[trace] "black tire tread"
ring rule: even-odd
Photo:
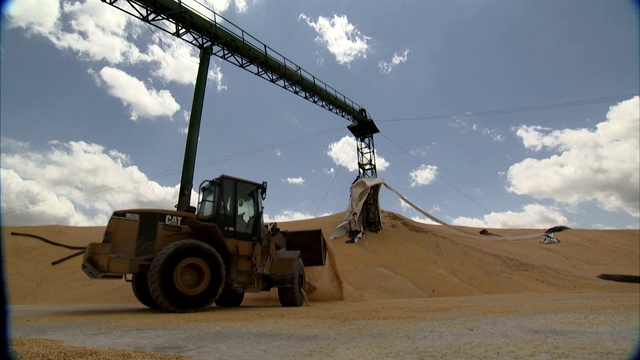
[[[148,275],[148,279],[150,292],[154,300],[162,310],[169,312],[184,313],[201,311],[211,306],[220,294],[224,285],[226,275],[223,261],[217,251],[207,244],[198,240],[189,239],[177,241],[166,246],[157,254],[152,262]],[[172,256],[172,254],[182,247],[197,249],[197,253],[201,254],[205,252],[212,256],[214,263],[211,269],[213,280],[216,276],[220,284],[214,293],[206,304],[201,304],[197,306],[193,306],[189,304],[179,304],[166,297],[163,287],[162,271],[164,263]]]
[[[306,281],[306,277],[305,273],[304,266],[302,259],[298,258],[296,264],[296,274],[293,286],[287,287],[278,287],[278,294],[280,303],[284,307],[298,307],[304,305],[304,296],[302,292]]]
[[[150,291],[149,286],[147,279],[147,275],[144,271],[139,273],[135,274],[133,279],[131,283],[134,295],[139,302],[144,305],[152,309],[160,309],[160,306],[154,301]]]
[[[240,306],[243,301],[245,293],[243,292],[239,292],[223,291],[220,295],[215,301],[215,304],[220,307],[236,307]]]

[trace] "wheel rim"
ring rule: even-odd
[[[206,289],[210,282],[211,278],[211,272],[209,266],[203,259],[196,257],[190,257],[181,261],[175,268],[173,279],[177,290],[186,295],[195,295],[200,293]]]

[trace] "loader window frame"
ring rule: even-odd
[[[211,181],[204,185],[204,181],[200,188],[200,199],[198,209],[198,215],[201,215],[209,217],[212,217],[216,214],[214,213],[215,207],[215,199],[218,198],[218,188],[215,183]]]
[[[211,217],[211,221],[215,223],[225,237],[248,241],[259,242],[263,241],[263,213],[261,187],[255,184],[246,182],[236,179],[223,177],[209,183],[212,185],[202,190],[202,198],[200,205],[199,214]]]

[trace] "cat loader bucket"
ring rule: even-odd
[[[314,230],[288,231],[284,234],[287,246],[287,249],[300,251],[300,256],[305,266],[321,266],[325,265],[326,259],[326,242],[322,232],[319,228]]]

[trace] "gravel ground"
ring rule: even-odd
[[[317,302],[301,308],[282,308],[273,302],[247,301],[242,307],[234,309],[213,308],[198,314],[165,314],[134,305],[20,306],[10,307],[11,335],[15,356],[21,359],[78,357],[95,359],[112,358],[150,358],[167,359],[185,357],[196,359],[257,357],[287,359],[379,359],[392,358],[415,359],[433,358],[448,359],[509,359],[520,358],[543,359],[631,359],[638,346],[640,318],[638,308],[640,295],[633,291],[618,293],[572,293],[495,295],[448,298],[353,302]]]

